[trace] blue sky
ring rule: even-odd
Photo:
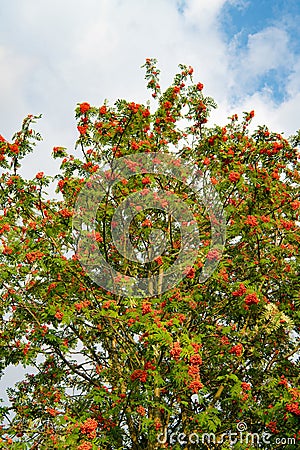
[[[276,29],[285,32],[288,40],[288,46],[289,50],[294,56],[299,58],[300,50],[300,29],[298,25],[300,22],[300,2],[297,0],[275,0],[271,1],[267,0],[255,1],[235,2],[225,2],[220,11],[220,21],[228,43],[235,41],[236,52],[236,56],[247,47],[249,40],[249,36],[259,35],[263,30],[270,29],[274,30],[273,40],[275,45],[276,39]],[[273,100],[280,104],[287,96],[285,79],[294,72],[293,64],[285,64],[284,60],[276,67],[272,67],[256,78],[255,82],[247,92],[252,94],[256,91],[262,90],[265,87],[269,87],[272,91]]]
[[[229,115],[255,109],[254,124],[267,124],[273,131],[282,132],[287,136],[296,132],[300,127],[300,0],[294,0],[105,0],[11,0],[0,4],[0,134],[9,140],[27,114],[44,114],[38,128],[44,139],[34,156],[26,160],[24,170],[26,175],[33,176],[39,171],[54,175],[57,166],[50,158],[53,146],[66,146],[72,151],[77,134],[74,112],[77,103],[85,101],[100,106],[106,98],[111,102],[123,98],[140,103],[146,101],[149,95],[145,89],[144,72],[140,67],[147,57],[157,57],[161,71],[161,86],[166,87],[171,83],[179,63],[194,66],[195,80],[205,84],[205,94],[214,97],[218,104],[209,124],[225,124]],[[7,383],[21,376],[16,368],[12,368],[0,384],[0,395]]]
[[[299,34],[297,22],[297,17],[300,13],[300,5],[298,0],[254,0],[239,2],[226,2],[221,9],[220,14],[223,25],[229,37],[232,39],[237,32],[244,31],[244,38],[246,38],[248,33],[256,33],[267,26],[271,26],[275,24],[285,24],[286,20],[290,18],[294,23],[294,28],[291,21],[290,26],[291,37],[298,48],[299,48]]]

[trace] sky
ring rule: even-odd
[[[148,57],[157,58],[161,74],[161,86],[166,89],[172,82],[179,64],[191,65],[194,69],[194,79],[203,83],[205,87],[204,94],[213,97],[219,105],[208,125],[224,125],[229,115],[255,110],[254,126],[265,124],[273,131],[283,133],[287,137],[300,129],[300,0],[84,0],[7,0],[0,2],[0,133],[8,140],[20,129],[23,118],[29,114],[43,114],[36,128],[45,139],[38,146],[34,155],[25,159],[23,171],[29,177],[41,171],[54,176],[58,164],[50,159],[53,146],[65,146],[72,154],[78,133],[73,113],[77,104],[85,101],[100,107],[107,98],[112,105],[119,97],[138,103],[144,103],[152,95],[146,88],[142,66]],[[12,368],[2,383],[18,378],[16,370]]]
[[[57,169],[57,163],[52,161],[49,156],[54,146],[66,146],[72,154],[77,135],[74,111],[77,103],[85,101],[99,107],[106,98],[113,104],[119,97],[139,103],[145,102],[150,95],[145,86],[143,63],[147,57],[156,57],[161,71],[161,84],[163,88],[171,84],[179,63],[194,67],[194,79],[205,84],[205,94],[215,98],[219,108],[213,113],[209,125],[225,125],[228,115],[254,109],[256,113],[254,124],[267,124],[272,130],[288,136],[300,129],[300,28],[300,0],[88,0],[84,2],[77,0],[12,0],[0,2],[0,132],[8,141],[20,127],[22,120],[27,114],[43,114],[36,128],[42,133],[44,140],[38,147],[36,153],[25,160],[24,171],[27,176],[34,176],[39,169],[53,175]]]

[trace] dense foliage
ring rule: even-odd
[[[266,432],[272,448],[278,448],[275,439],[294,438],[285,448],[295,449],[299,439],[300,396],[299,383],[299,239],[299,135],[288,140],[262,126],[253,132],[249,131],[253,110],[240,119],[235,114],[225,126],[208,126],[209,111],[216,106],[211,98],[204,96],[202,83],[193,83],[192,68],[181,66],[171,86],[161,94],[155,59],[145,63],[147,82],[153,97],[147,106],[119,99],[112,107],[106,102],[99,108],[82,102],[76,109],[79,137],[76,145],[83,157],[72,156],[64,147],[54,147],[53,157],[62,159],[59,173],[53,179],[40,171],[32,180],[20,175],[21,160],[33,150],[35,141],[42,139],[31,127],[38,117],[28,116],[10,143],[0,136],[0,159],[2,174],[0,179],[1,301],[0,343],[2,372],[10,365],[22,364],[29,369],[25,379],[9,390],[10,406],[2,406],[1,448],[102,450],[183,448],[246,449],[267,447],[262,438]],[[140,252],[151,244],[153,228],[165,232],[167,249],[144,264],[124,257],[117,251],[112,238],[115,209],[133,192],[164,192],[174,194],[192,210],[199,230],[199,254],[193,266],[185,266],[183,278],[171,289],[149,297],[123,296],[106,290],[93,281],[78,259],[76,240],[72,227],[75,201],[81,189],[104,161],[111,167],[118,158],[130,155],[171,152],[175,166],[184,158],[194,163],[219,194],[227,220],[226,244],[217,268],[204,283],[198,283],[205,259],[217,257],[210,254],[210,223],[206,210],[184,183],[164,175],[141,173],[119,180],[112,193],[99,203],[95,227],[90,236],[109,264],[126,277],[157,275],[162,279],[166,270],[174,264],[182,246],[179,223],[169,214],[150,208],[139,210],[130,224],[133,245]],[[229,432],[245,431],[260,436],[260,444],[242,439],[237,443],[230,439]],[[57,185],[57,198],[50,198],[46,189],[53,180]],[[213,433],[209,439],[203,439],[203,433]]]

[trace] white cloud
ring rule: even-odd
[[[269,27],[257,33],[249,35],[248,40],[248,48],[245,57],[245,67],[247,63],[251,73],[255,75],[260,75],[272,69],[275,69],[284,65],[291,59],[291,56],[288,44],[289,44],[289,38],[286,31],[277,27]]]
[[[238,32],[229,44],[230,55],[230,66],[234,81],[231,86],[233,88],[231,93],[232,97],[235,95],[239,98],[243,98],[249,92],[257,91],[260,81],[271,74],[275,83],[280,80],[279,88],[286,89],[286,83],[282,86],[281,76],[293,65],[294,60],[294,56],[289,47],[289,36],[287,31],[278,27],[272,26],[264,29],[254,34],[248,35],[247,44],[241,48],[240,43],[242,37],[243,31]],[[271,93],[271,97],[276,93]]]
[[[287,80],[287,84],[286,86],[287,92],[290,97],[295,97],[300,91],[300,57],[298,57],[293,65],[293,69]]]
[[[300,106],[300,88],[297,93],[289,98],[280,105],[280,107],[275,107],[272,112],[274,117],[271,119],[274,124],[274,129],[276,129],[280,132],[284,132],[286,137],[295,134],[297,130],[300,130]],[[267,109],[265,118],[271,112]]]
[[[10,138],[10,135],[16,131],[15,127],[18,126],[24,115],[27,115],[26,106],[26,101],[24,97],[23,84],[23,79],[27,80],[32,62],[28,57],[16,53],[7,46],[2,45],[0,48],[0,99],[1,111],[0,115],[1,121],[1,128],[0,133],[4,134],[6,138]]]
[[[216,22],[220,11],[223,6],[226,2],[226,0],[211,0],[208,2],[195,0],[191,0],[187,3],[184,15],[189,22],[198,26],[198,27],[202,27],[207,28],[211,26],[211,24]]]

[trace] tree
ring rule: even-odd
[[[203,84],[192,82],[193,69],[182,65],[171,86],[161,93],[155,59],[146,59],[146,77],[156,108],[119,99],[112,107],[106,102],[99,108],[81,102],[76,109],[79,137],[76,145],[83,157],[75,157],[61,147],[53,148],[53,158],[62,158],[59,174],[52,178],[39,171],[33,179],[25,179],[19,172],[21,161],[41,138],[32,128],[38,117],[28,116],[10,143],[0,137],[1,187],[0,233],[2,245],[0,254],[2,319],[0,333],[2,373],[9,364],[21,364],[28,368],[28,376],[9,390],[10,406],[2,406],[1,448],[28,449],[133,449],[228,448],[249,449],[263,447],[270,441],[273,449],[286,439],[286,449],[294,448],[299,438],[299,290],[299,135],[288,139],[261,126],[252,133],[248,127],[255,112],[245,113],[241,121],[235,114],[224,127],[207,125],[210,110],[216,106],[212,99],[203,95]],[[57,198],[50,198],[46,191],[51,181],[57,183]],[[196,174],[200,183],[198,193],[188,181]],[[226,222],[226,243],[224,239],[224,218]]]

